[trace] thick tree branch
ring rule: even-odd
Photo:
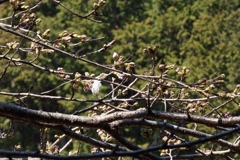
[[[117,132],[116,128],[114,129],[107,127],[109,126],[104,126],[104,129],[116,140],[122,145],[126,146],[128,149],[133,150],[141,150],[141,148],[136,145],[135,144],[130,142],[125,138],[119,134],[118,135],[118,130]],[[148,153],[143,155],[145,158],[150,159],[148,158],[153,159],[160,159],[159,156],[153,154],[149,152]]]
[[[136,126],[142,126],[154,128],[158,128],[160,129],[164,127],[166,130],[170,131],[174,131],[179,134],[192,136],[198,138],[211,137],[215,135],[208,134],[200,131],[198,131],[183,127],[174,125],[169,123],[161,122],[157,122],[152,120],[140,119],[128,119],[124,120],[120,120],[109,123],[111,128],[117,127]],[[240,152],[239,147],[238,145],[231,143],[222,139],[218,139],[212,142],[219,144],[223,147],[226,147],[236,152]],[[231,130],[230,128],[228,131]],[[233,131],[232,133],[234,133]]]
[[[107,149],[114,150],[116,147],[117,146],[106,142],[104,142],[91,138],[87,136],[82,135],[75,132],[65,126],[58,126],[56,127],[52,127],[60,131],[70,137],[81,141],[92,145],[96,147],[99,147]],[[125,151],[127,150],[121,147],[118,147],[117,150],[120,151]]]
[[[0,102],[0,114],[1,116],[15,120],[23,121],[29,123],[36,122],[49,124],[62,125],[82,126],[88,127],[99,128],[105,124],[118,120],[124,119],[137,118],[149,118],[166,119],[174,121],[181,121],[198,123],[203,124],[209,126],[226,126],[230,127],[234,126],[240,122],[240,117],[220,118],[210,118],[199,116],[194,115],[190,115],[179,113],[174,113],[164,112],[153,110],[149,115],[146,109],[133,111],[123,112],[118,112],[112,113],[108,115],[102,115],[90,117],[82,116],[71,115],[59,113],[47,112],[39,110],[38,111],[21,107],[14,105],[6,103]]]

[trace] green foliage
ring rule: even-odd
[[[221,73],[225,74],[227,79],[230,84],[234,84],[238,83],[238,67],[235,65],[239,58],[238,44],[239,20],[238,13],[239,15],[238,1],[211,1],[170,1],[166,2],[160,1],[154,1],[151,3],[146,3],[145,11],[148,15],[145,19],[138,22],[132,21],[125,25],[124,29],[112,30],[119,45],[114,46],[110,51],[117,51],[123,54],[129,54],[129,52],[138,52],[137,62],[141,62],[141,66],[146,66],[147,55],[142,55],[142,49],[146,47],[146,44],[159,44],[159,62],[164,58],[165,63],[173,63],[191,68],[191,72],[192,76],[188,80],[192,82],[204,77],[209,78],[209,75],[217,75]],[[233,89],[234,85],[227,87]]]

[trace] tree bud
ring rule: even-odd
[[[114,61],[117,61],[119,59],[119,55],[115,52],[114,51],[112,58],[113,56]]]

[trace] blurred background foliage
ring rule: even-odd
[[[58,34],[65,30],[79,34],[83,34],[93,39],[97,38],[106,37],[102,40],[88,42],[75,46],[68,46],[64,50],[81,55],[97,50],[115,38],[116,42],[108,51],[88,56],[87,58],[96,62],[103,64],[113,64],[112,53],[116,52],[120,55],[127,57],[134,53],[133,61],[137,62],[135,73],[142,74],[151,68],[151,58],[148,54],[143,53],[143,49],[149,46],[159,45],[157,59],[157,63],[174,64],[177,66],[186,66],[190,71],[190,75],[187,77],[186,82],[193,83],[202,78],[212,78],[223,73],[226,75],[226,85],[222,88],[227,92],[234,89],[236,84],[240,83],[240,69],[239,65],[240,59],[239,53],[240,43],[240,0],[198,0],[194,1],[190,0],[140,0],[136,1],[120,0],[109,0],[101,11],[103,15],[98,17],[90,17],[102,21],[102,23],[97,23],[84,19],[75,16],[58,5],[51,0],[45,0],[39,7],[33,10],[42,21],[36,30],[43,32],[47,29],[51,29],[51,34],[50,39],[57,38]],[[53,88],[62,82],[58,77],[39,71],[37,72],[26,66],[17,67],[13,65],[7,70],[7,73],[1,81],[0,90],[8,92],[28,92],[31,86],[35,86],[31,92],[35,93],[39,93]],[[36,63],[47,68],[56,69],[62,66],[66,72],[78,72],[83,73],[87,71],[96,75],[104,71],[103,70],[87,64],[56,53],[42,54]],[[39,143],[39,128],[31,128],[26,125],[13,122],[15,135],[8,139],[0,141],[0,149],[13,149],[14,145],[21,144],[22,148],[29,150],[37,149],[37,143]],[[88,106],[90,104],[81,104],[74,102],[67,103],[63,101],[46,100],[31,98],[27,98],[23,101],[30,108],[70,113]],[[93,9],[93,4],[97,0],[83,0],[73,1],[61,0],[62,3],[76,13],[85,15]],[[70,83],[50,93],[53,95],[70,96],[72,92]],[[17,41],[21,39],[0,30],[0,45],[10,41]],[[11,7],[7,2],[0,5],[1,12],[0,18],[11,16],[12,12]],[[90,92],[84,92],[80,89],[75,92],[75,97],[82,98],[94,98]],[[0,119],[1,125],[6,129],[9,124],[9,120],[4,119]],[[0,73],[2,73],[7,63],[0,60]],[[1,96],[0,101],[6,101],[16,100],[11,97]],[[22,52],[19,57],[27,59],[32,56]],[[31,5],[36,4],[37,0],[28,0],[27,3]],[[139,144],[145,145],[148,140],[140,139]],[[134,132],[139,135],[139,130],[129,130],[129,135]],[[75,148],[78,146],[75,142],[68,150]],[[52,136],[56,133],[52,132],[49,136],[49,140],[53,141]],[[11,18],[1,21],[10,24]],[[89,150],[90,148],[85,146],[83,150]],[[232,108],[235,112],[238,108]]]

